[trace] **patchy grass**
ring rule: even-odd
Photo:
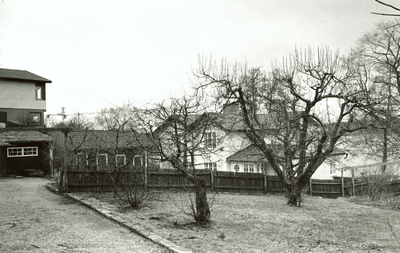
[[[379,208],[397,210],[399,211],[400,207],[400,196],[386,195],[375,201],[370,200],[369,196],[353,197],[349,198],[349,201],[360,205],[377,207]]]
[[[133,210],[123,206],[109,194],[80,193],[89,197],[94,197],[109,205],[119,206],[118,210],[123,214],[125,218],[146,228],[182,246],[193,249],[194,252],[379,252],[400,252],[400,246],[397,242],[395,236],[400,237],[400,212],[388,209],[381,209],[352,203],[343,198],[335,199],[324,199],[316,197],[304,196],[302,207],[291,207],[287,205],[284,197],[275,195],[258,195],[210,194],[209,198],[213,201],[212,210],[212,223],[206,227],[197,227],[189,216],[185,214],[184,209],[188,212],[187,205],[188,201],[187,194],[172,192],[160,193],[157,199],[152,200],[140,210]]]

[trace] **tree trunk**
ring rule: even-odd
[[[64,177],[64,172],[65,171],[61,170],[59,176],[59,180],[58,184],[59,183],[58,187],[59,187],[58,189],[59,193],[63,193],[64,191],[63,187]]]
[[[387,162],[388,152],[388,129],[385,127],[383,130],[383,148],[382,159],[382,163],[386,163]],[[381,167],[381,171],[384,172],[386,171],[386,165],[384,165]]]
[[[210,217],[211,215],[209,205],[207,199],[206,185],[206,181],[203,179],[198,179],[195,181],[197,181],[195,186],[196,206],[196,210],[195,219],[198,224],[203,225],[204,225],[210,222]]]
[[[301,189],[295,184],[296,185],[287,187],[287,204],[291,206],[296,206],[300,207],[301,205]]]

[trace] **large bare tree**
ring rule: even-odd
[[[379,151],[382,155],[382,162],[387,162],[388,157],[397,146],[393,138],[398,137],[398,119],[396,111],[398,111],[400,104],[400,32],[400,24],[398,20],[379,22],[373,30],[365,34],[358,42],[357,47],[353,50],[352,54],[355,59],[369,70],[371,83],[370,96],[381,102],[374,109],[375,121],[374,128],[370,128],[370,133],[365,136],[369,138],[368,142],[373,143],[375,147],[379,147]],[[376,141],[371,141],[372,136]]]
[[[289,57],[279,66],[275,66],[271,72],[267,73],[258,68],[252,69],[242,68],[237,64],[232,67],[223,62],[220,68],[213,62],[200,61],[200,66],[195,74],[198,80],[197,88],[210,94],[210,90],[214,91],[218,103],[238,102],[240,106],[242,122],[246,125],[245,134],[258,149],[264,154],[266,159],[286,188],[288,204],[300,206],[301,193],[315,171],[328,157],[334,153],[340,139],[347,134],[358,130],[364,127],[363,121],[358,119],[362,116],[370,103],[365,86],[366,80],[361,77],[358,67],[349,60],[341,57],[326,49],[297,51]]]

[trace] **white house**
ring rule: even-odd
[[[216,123],[207,129],[206,133],[203,139],[203,149],[200,150],[195,157],[195,164],[197,169],[210,169],[220,171],[242,172],[263,173],[263,171],[268,175],[276,175],[262,153],[251,142],[246,136],[244,131],[245,127],[238,113],[238,105],[234,103],[226,106],[221,114],[217,115]],[[361,139],[361,135],[357,133],[343,138],[349,138],[353,140],[352,146],[346,141],[339,145],[337,151],[332,154],[316,171],[311,178],[315,179],[329,179],[342,176],[342,168],[361,165],[366,165],[380,162],[381,158],[377,155],[372,153]],[[343,176],[348,177],[352,177],[352,171],[344,169]],[[268,115],[262,115],[263,121],[268,122]],[[171,166],[166,163],[162,163],[161,167],[170,168]],[[271,140],[265,139],[268,144],[272,145]],[[356,138],[361,140],[355,142]]]

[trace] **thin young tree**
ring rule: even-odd
[[[333,153],[341,138],[346,135],[364,127],[362,120],[358,120],[368,107],[371,102],[367,100],[364,80],[360,78],[358,70],[349,60],[340,57],[327,49],[297,51],[285,60],[281,66],[275,66],[271,72],[267,73],[258,68],[252,69],[242,68],[237,64],[231,67],[224,61],[220,68],[213,62],[201,62],[198,70],[194,73],[198,80],[196,85],[199,90],[213,90],[217,92],[216,103],[226,103],[231,100],[239,103],[241,111],[241,119],[246,128],[245,133],[248,139],[260,150],[283,184],[286,188],[288,204],[300,206],[302,189],[308,184],[311,177],[320,165]]]
[[[200,97],[192,96],[185,96],[181,98],[172,98],[168,101],[157,104],[150,109],[143,110],[138,115],[137,121],[140,125],[142,129],[150,139],[152,143],[152,148],[148,150],[152,154],[160,157],[162,163],[167,163],[171,166],[179,171],[194,185],[195,195],[195,203],[193,207],[193,215],[196,222],[201,225],[209,224],[211,214],[206,189],[206,182],[203,178],[196,176],[196,158],[204,149],[204,138],[206,131],[211,124],[212,118],[211,114],[205,112],[201,104]]]

